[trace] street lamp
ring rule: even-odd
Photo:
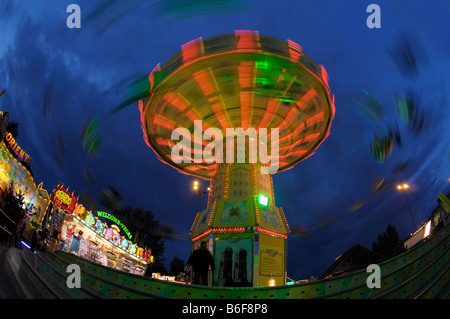
[[[405,184],[401,184],[397,185],[397,189],[402,193],[403,193],[404,196],[413,221],[415,231],[417,228],[412,211],[408,200],[406,194],[406,190],[409,189],[410,186],[408,184],[404,183]]]
[[[205,194],[209,192],[210,191],[210,187],[209,187],[205,190],[202,191],[202,190],[198,181],[194,181],[193,188],[197,193],[198,194],[197,207],[196,213],[198,212],[199,206],[200,197]]]

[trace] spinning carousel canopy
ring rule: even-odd
[[[235,34],[219,36],[204,41],[200,38],[189,42],[182,46],[182,50],[170,59],[162,66],[158,65],[150,74],[150,96],[140,101],[141,122],[145,140],[162,161],[187,174],[209,179],[215,174],[218,163],[208,163],[204,160],[195,160],[195,153],[205,148],[213,137],[210,129],[219,129],[225,140],[227,128],[241,128],[245,132],[253,128],[259,136],[260,128],[267,128],[267,154],[273,154],[276,146],[279,171],[288,169],[311,155],[329,134],[331,123],[334,116],[334,97],[330,93],[327,74],[324,68],[315,64],[303,51],[301,46],[290,40],[286,42],[271,37],[261,36],[256,31],[236,31]],[[172,139],[172,134],[176,128],[185,128],[185,138],[190,138],[191,146],[184,161],[177,163],[172,158],[172,149],[180,141]],[[201,132],[203,138],[199,140],[194,138],[194,132]],[[278,128],[278,138],[274,140],[275,134],[271,134],[273,128]]]

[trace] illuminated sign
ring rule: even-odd
[[[35,221],[36,220],[30,219],[29,224],[29,225],[37,231],[42,231],[42,225]]]
[[[122,222],[112,215],[108,213],[100,211],[97,212],[98,217],[102,217],[110,220],[119,226],[125,233],[128,237],[130,239],[132,239],[132,236],[129,230],[128,229]]]
[[[31,165],[32,159],[24,150],[20,148],[20,147],[16,142],[11,133],[7,133],[5,137],[5,139],[8,143],[10,147],[15,153],[17,157],[18,157],[29,165]]]
[[[57,198],[63,203],[67,205],[71,205],[70,204],[72,200],[70,196],[66,193],[60,190],[58,192],[57,190],[55,197]]]
[[[53,203],[64,210],[69,213],[73,213],[74,210],[76,205],[76,199],[74,195],[67,190],[61,186],[58,185],[58,186],[52,193],[50,198]]]

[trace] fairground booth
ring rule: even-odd
[[[153,262],[153,256],[151,256],[151,251],[137,246],[133,241],[133,237],[125,225],[118,219],[109,213],[99,211],[95,212],[87,210],[81,203],[78,203],[73,191],[71,192],[62,185],[58,185],[51,195],[51,200],[53,205],[48,220],[47,227],[50,231],[49,249],[52,251],[59,250],[74,254],[78,256],[100,264],[109,267],[135,274],[143,275],[148,265]]]
[[[39,232],[43,230],[42,224],[50,202],[50,198],[46,190],[42,188],[43,182],[36,186],[31,169],[32,159],[30,155],[23,149],[19,145],[11,133],[6,131],[6,127],[8,119],[8,113],[0,111],[1,134],[0,149],[0,194],[11,188],[16,196],[22,195],[24,204],[22,208],[26,213],[26,217],[24,221],[25,229],[22,236],[30,242],[33,231]],[[6,232],[9,236],[13,236],[13,231],[17,225],[1,210],[0,215],[5,221],[1,226],[1,231]]]

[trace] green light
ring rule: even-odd
[[[293,285],[296,283],[293,281],[291,282],[287,282],[286,285]]]
[[[264,206],[267,206],[269,201],[269,198],[263,195],[259,195],[258,199],[259,203],[260,204]]]

